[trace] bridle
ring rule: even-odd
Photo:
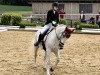
[[[61,38],[62,36],[66,38],[69,38],[72,31],[68,30],[70,29],[65,29],[62,33],[60,37],[59,38],[56,32],[56,27],[55,29],[55,33],[57,38],[59,42],[59,46],[63,47],[65,45],[63,44],[65,43],[61,42]],[[66,26],[66,28],[67,28],[67,27]]]
[[[56,27],[55,29],[55,33],[57,38],[59,42],[59,46],[63,47],[64,45],[65,44],[61,42],[61,37],[65,35],[62,35],[66,32],[64,30],[59,38],[56,32]]]

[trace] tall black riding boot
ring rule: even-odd
[[[43,39],[43,35],[41,34],[40,33],[38,40],[34,45],[34,46],[38,46],[39,44]]]

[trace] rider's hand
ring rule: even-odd
[[[53,22],[51,23],[55,25],[57,23],[55,21],[51,21]]]
[[[58,24],[54,21],[52,21],[52,24],[55,28],[57,25]]]

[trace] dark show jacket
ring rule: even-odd
[[[57,11],[56,10],[54,15],[54,10],[52,9],[48,11],[47,16],[46,24],[52,23],[52,21],[56,21],[58,24],[59,20],[59,15]]]

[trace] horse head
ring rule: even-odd
[[[61,46],[63,46],[65,42],[71,35],[74,31],[76,29],[70,29],[64,25],[61,25],[56,28],[57,32],[56,30],[57,35],[56,33],[57,39],[58,39]]]
[[[70,34],[73,33],[75,29],[69,29],[67,26],[64,31],[66,38],[68,38],[72,35]]]

